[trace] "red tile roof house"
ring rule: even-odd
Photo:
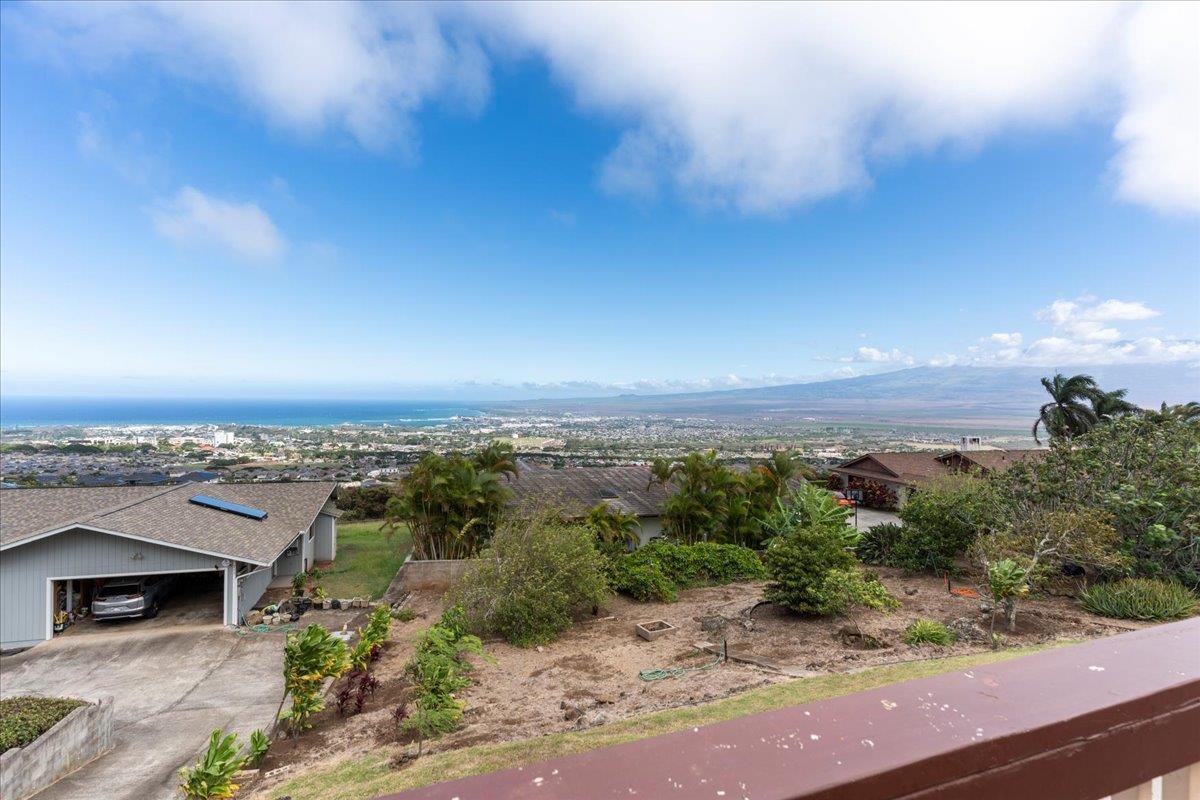
[[[1021,450],[957,450],[941,453],[932,451],[910,452],[872,452],[851,460],[831,469],[831,473],[840,476],[843,490],[848,491],[855,479],[874,481],[886,487],[897,496],[898,505],[902,506],[911,490],[921,486],[940,476],[973,471],[984,473],[1005,471],[1016,463],[1033,462],[1042,458],[1049,451],[1044,449],[1025,449]]]

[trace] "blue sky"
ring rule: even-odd
[[[181,10],[135,5],[110,9],[4,4],[0,40],[0,345],[6,394],[489,396],[499,383],[530,394],[755,385],[929,364],[1044,365],[1200,360],[1200,144],[1200,90],[1184,68],[1196,60],[1194,6],[1180,19],[1158,6],[1091,9],[1085,19],[1036,18],[1046,30],[1019,53],[1042,68],[1014,75],[1004,37],[1029,30],[1029,19],[960,20],[918,15],[916,32],[948,45],[931,56],[893,39],[886,19],[818,47],[812,37],[837,14],[729,21],[691,10],[649,9],[639,15],[554,7],[372,7]],[[965,23],[995,31],[981,44],[956,39]],[[954,69],[964,47],[982,64]],[[797,67],[795,52],[818,53]]]

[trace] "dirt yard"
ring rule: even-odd
[[[891,613],[859,611],[852,618],[806,619],[760,601],[763,583],[747,583],[682,591],[676,604],[637,603],[618,596],[598,618],[586,618],[551,645],[523,650],[499,641],[484,642],[489,659],[475,659],[474,684],[464,693],[466,725],[459,731],[425,746],[435,751],[584,728],[666,708],[705,702],[768,684],[826,672],[846,672],[897,662],[963,654],[987,649],[987,614],[980,613],[980,599],[949,594],[944,579],[876,570],[903,607]],[[287,774],[252,787],[267,798],[270,786],[313,765],[399,743],[392,713],[408,696],[402,668],[411,654],[414,635],[440,617],[441,602],[438,596],[417,593],[405,605],[420,616],[408,623],[393,622],[393,638],[374,670],[382,684],[362,714],[339,718],[331,697],[315,728],[296,742],[277,742],[263,771],[290,764]],[[1016,634],[1003,631],[1002,615],[996,625],[1006,647],[1109,635],[1143,626],[1090,616],[1069,598],[1039,597],[1021,603]],[[947,623],[960,632],[959,642],[949,647],[915,647],[902,643],[903,630],[911,621],[924,617]],[[700,641],[727,646],[731,654],[774,663],[778,670],[734,660],[655,681],[639,679],[640,670],[702,667],[714,663],[715,657],[694,647]],[[635,634],[635,623],[663,619],[678,629],[648,643]]]

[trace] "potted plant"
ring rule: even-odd
[[[292,581],[293,596],[300,597],[304,596],[306,586],[308,579],[308,574],[302,571],[295,574]]]

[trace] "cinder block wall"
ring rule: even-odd
[[[54,782],[112,749],[113,713],[113,697],[105,697],[96,703],[77,708],[35,741],[24,747],[11,749],[0,755],[0,794],[4,800],[24,800]]]

